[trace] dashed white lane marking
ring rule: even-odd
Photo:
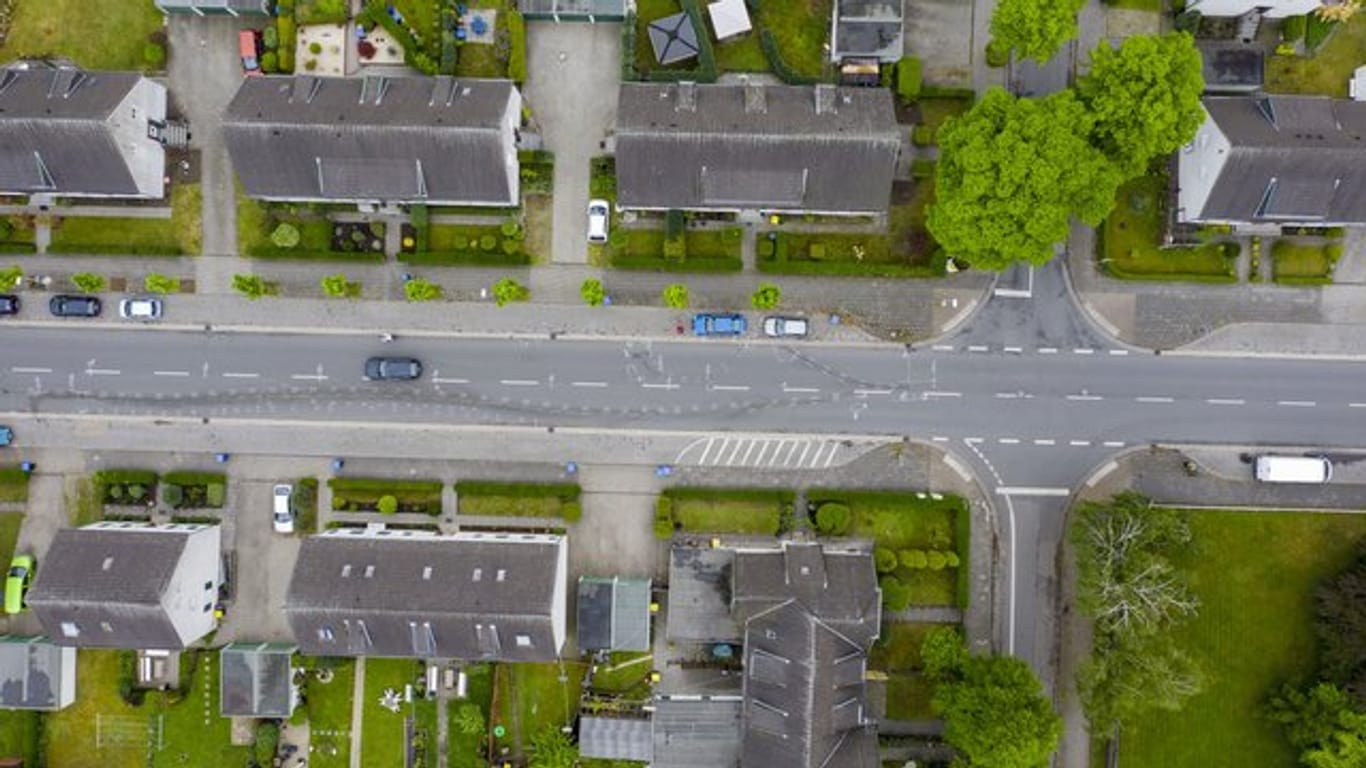
[[[988,347],[984,345],[971,345],[967,347],[968,351],[973,352],[984,352],[988,350]]]
[[[1089,355],[1094,354],[1095,349],[1087,348],[1077,348],[1072,350],[1074,354],[1083,355]]]
[[[52,368],[36,367],[12,367],[11,372],[19,374],[46,374],[52,372]]]
[[[1218,398],[1209,398],[1205,402],[1212,405],[1241,405],[1245,404],[1245,399]]]
[[[519,379],[500,379],[500,384],[507,386],[521,386],[523,387],[538,386],[540,381],[535,380]]]
[[[604,388],[608,386],[607,382],[599,381],[576,381],[571,382],[571,386],[585,388]]]
[[[1314,407],[1318,404],[1314,401],[1283,400],[1277,402],[1277,406],[1290,407]]]
[[[1016,346],[1006,346],[1003,350],[1007,353],[1018,353],[1016,354],[1023,352],[1022,347]]]
[[[1004,445],[1012,445],[1019,444],[1021,440],[1014,438],[999,438],[997,443]]]
[[[994,396],[998,399],[1017,399],[1021,396],[1019,392],[997,392]]]
[[[1067,395],[1065,399],[1072,401],[1099,401],[1103,399],[1103,396],[1095,395],[1083,394],[1085,395]]]
[[[252,372],[225,372],[221,375],[226,378],[233,378],[250,379],[259,378],[261,374]]]
[[[660,389],[673,390],[678,389],[680,385],[672,383],[647,383],[649,382],[640,384],[643,388],[652,389]]]
[[[1121,441],[1106,441],[1102,444],[1106,447],[1124,447],[1125,443]]]
[[[952,351],[956,348],[952,345],[939,344],[931,346],[934,351]]]
[[[1038,348],[1037,352],[1040,354],[1057,354],[1059,350],[1057,348],[1049,347],[1041,347],[1043,348]]]
[[[1032,441],[1034,445],[1043,446],[1051,446],[1055,445],[1055,440],[1051,439],[1036,439]]]
[[[812,394],[821,392],[820,388],[811,387],[789,387],[784,384],[783,391],[785,393],[803,393]]]
[[[189,376],[189,371],[153,371],[153,375],[157,376],[178,377],[185,377]]]
[[[883,395],[891,394],[891,389],[855,389],[854,394],[858,396]]]
[[[962,392],[936,391],[927,391],[923,394],[927,397],[946,398],[958,398],[962,397]]]
[[[749,391],[751,386],[745,385],[722,385],[719,384],[711,386],[714,391]]]
[[[1071,490],[1066,488],[1034,487],[1021,487],[999,486],[994,490],[998,495],[1009,496],[1013,495],[1018,496],[1050,496],[1065,497],[1071,495]]]
[[[1068,445],[1075,447],[1085,447],[1091,445],[1090,441],[1084,440],[1070,440]]]
[[[1136,402],[1145,403],[1173,403],[1175,398],[1162,396],[1141,396],[1136,398]]]
[[[1366,408],[1366,403],[1358,403],[1354,402],[1348,404],[1350,408]]]
[[[290,379],[297,380],[301,380],[324,381],[328,379],[328,376],[321,374],[292,374]]]
[[[1129,350],[1119,349],[1112,349],[1108,351],[1108,355],[1117,356],[1125,356],[1129,354]]]
[[[92,376],[116,376],[121,374],[121,371],[117,369],[87,369],[85,374]]]
[[[964,442],[969,445],[974,445],[979,444],[983,442],[983,438],[977,437],[967,437],[969,438],[964,438]]]
[[[934,436],[931,438],[933,442],[949,442],[951,438],[944,436]]]
[[[433,377],[432,382],[439,384],[466,384],[470,383],[468,379],[462,378],[438,377]]]

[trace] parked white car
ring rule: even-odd
[[[769,316],[764,319],[763,326],[765,336],[773,338],[805,338],[809,333],[809,322],[806,318],[786,316]]]
[[[121,318],[129,320],[150,321],[159,320],[163,314],[163,304],[161,299],[146,297],[124,299],[120,303],[119,308]]]
[[[588,203],[588,241],[592,243],[607,243],[608,237],[610,207],[607,201],[595,198]]]
[[[292,534],[294,530],[294,517],[291,507],[292,485],[286,484],[276,484],[273,490],[273,510],[272,521],[274,532],[282,534]]]

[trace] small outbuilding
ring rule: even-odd
[[[282,643],[239,643],[228,644],[220,652],[220,711],[224,717],[289,718],[298,702],[298,694],[293,682],[292,656],[296,649],[295,645]]]
[[[653,762],[653,741],[651,720],[639,718],[613,718],[584,716],[580,718],[579,748],[581,757],[608,760],[622,760],[646,762]]]
[[[581,577],[579,581],[577,608],[578,646],[581,651],[647,651],[650,647],[650,625],[651,581],[647,579],[624,579],[616,577]]]
[[[74,703],[76,689],[76,648],[57,646],[43,637],[3,636],[0,640],[0,709],[15,709],[53,711],[59,710]]]
[[[687,13],[678,13],[649,23],[648,33],[657,63],[663,65],[669,65],[696,57],[700,50],[698,33]]]
[[[719,0],[708,5],[708,11],[717,41],[752,31],[752,23],[744,0]]]

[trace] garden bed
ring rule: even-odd
[[[305,477],[297,480],[294,485],[294,492],[290,500],[292,513],[295,519],[295,531],[302,534],[310,534],[317,531],[318,509],[319,502],[318,495],[319,483],[317,477]]]
[[[419,225],[413,229],[414,251],[399,254],[399,260],[411,264],[460,266],[471,265],[494,266],[520,266],[529,264],[531,259],[524,249],[525,230],[516,220],[511,218],[502,225],[461,225],[427,224],[424,243],[423,226]]]
[[[1167,186],[1165,175],[1148,175],[1127,182],[1119,188],[1114,209],[1098,233],[1097,249],[1102,267],[1111,276],[1123,279],[1150,280],[1174,280],[1217,283],[1237,282],[1235,262],[1241,248],[1234,242],[1212,242],[1197,246],[1161,247],[1163,209]]]
[[[493,516],[560,517],[569,522],[575,522],[581,517],[580,486],[572,483],[513,483],[478,481],[459,481],[454,485],[460,514],[474,516]]]
[[[102,505],[144,505],[148,507],[155,506],[157,495],[157,472],[143,470],[102,470],[95,473],[93,477],[95,497]]]
[[[618,269],[708,273],[741,271],[743,267],[741,253],[743,230],[737,227],[728,227],[720,229],[690,229],[684,232],[685,254],[682,258],[665,257],[665,232],[661,229],[617,229],[611,236],[608,248],[608,256],[611,266]]]
[[[896,592],[903,586],[905,600],[911,605],[967,607],[969,599],[970,515],[966,501],[958,496],[905,491],[867,491],[812,489],[806,494],[809,511],[814,514],[822,505],[832,503],[846,505],[850,512],[847,525],[835,531],[824,531],[829,535],[871,538],[878,552],[879,572],[883,581],[884,600],[892,610],[901,610]]]
[[[1332,284],[1334,267],[1342,253],[1342,245],[1338,243],[1318,243],[1277,239],[1272,246],[1271,253],[1273,261],[1273,278],[1277,283],[1304,285]]]
[[[185,508],[223,508],[226,498],[226,476],[220,473],[190,472],[168,472],[160,478],[160,495],[162,503],[178,509]]]
[[[327,482],[333,493],[332,507],[334,511],[353,512],[380,512],[380,498],[393,497],[397,503],[396,512],[425,514],[436,516],[441,515],[441,493],[444,485],[439,481],[378,479],[374,478],[333,478]]]
[[[930,243],[927,232],[923,239],[912,238],[912,225],[908,224],[903,232],[905,250],[893,251],[891,237],[879,234],[773,232],[761,234],[757,243],[757,267],[760,272],[774,274],[809,274],[835,276],[876,277],[931,277],[943,274],[943,258],[934,259],[932,254],[910,252],[910,247],[919,242]]]
[[[671,521],[674,530],[695,533],[730,533],[776,535],[792,529],[792,510],[795,494],[787,490],[705,488],[680,487],[665,490],[658,501],[657,514]]]
[[[382,223],[333,223],[326,218],[327,212],[339,209],[333,206],[274,203],[265,203],[245,196],[239,188],[237,197],[239,253],[252,258],[351,261],[383,261],[384,227]],[[271,237],[283,223],[297,230],[297,243],[291,246],[280,246]],[[354,210],[354,207],[341,206],[345,210]]]

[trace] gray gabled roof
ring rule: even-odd
[[[734,696],[728,698],[684,699],[661,698],[656,700],[652,719],[653,757],[652,768],[734,768],[740,764],[740,725],[742,701]]]
[[[747,624],[745,638],[744,699],[742,765],[756,768],[779,765],[794,768],[878,766],[877,738],[867,708],[863,675],[866,663],[865,649],[820,620],[794,599],[755,616]]]
[[[787,541],[780,548],[740,550],[736,553],[732,577],[732,609],[740,622],[794,598],[815,616],[866,649],[877,636],[880,626],[881,595],[871,552],[868,547],[857,544],[828,545]]]
[[[1336,223],[1366,223],[1366,103],[1309,96],[1263,96],[1205,98],[1204,107],[1231,147],[1201,212],[1187,212],[1198,219],[1256,222],[1317,221]]]
[[[143,76],[132,72],[92,71],[36,65],[28,69],[0,68],[0,192],[132,196],[140,195],[134,176],[119,147],[115,133],[108,122],[115,108],[127,97]]]
[[[74,649],[63,648],[41,638],[30,637],[0,636],[0,709],[23,709],[54,710],[62,707],[61,696],[65,676],[75,674]],[[69,688],[75,688],[73,679]]]
[[[579,750],[582,757],[609,760],[627,760],[649,762],[653,757],[653,745],[650,720],[634,718],[609,718],[584,716],[579,720]]]
[[[563,589],[558,568],[565,544],[563,537],[521,534],[460,534],[445,536],[397,531],[376,533],[355,529],[342,529],[307,538],[301,547],[287,595],[286,614],[298,645],[305,654],[322,655],[545,661],[557,658],[556,612],[563,609]]]
[[[104,523],[91,527],[59,530],[38,568],[26,602],[56,644],[108,648],[181,648],[184,644],[161,600],[171,582],[191,534],[203,526],[185,526],[183,532],[168,529],[140,530],[144,524],[128,523],[129,528],[120,528],[118,523]],[[77,637],[64,637],[62,625],[74,625],[81,630]]]
[[[232,643],[220,650],[220,713],[226,717],[286,718],[291,717],[295,702],[291,661],[294,646],[287,644],[257,643]]]
[[[505,166],[515,138],[504,122],[517,95],[512,81],[423,77],[319,78],[303,75],[246,78],[224,115],[224,134],[236,170],[249,197],[296,199],[423,201],[509,205],[516,204],[515,173],[511,182]]]
[[[886,212],[901,139],[888,89],[786,86],[625,83],[620,88],[616,134],[616,168],[619,204],[626,208],[663,209],[751,209],[861,213]]]

